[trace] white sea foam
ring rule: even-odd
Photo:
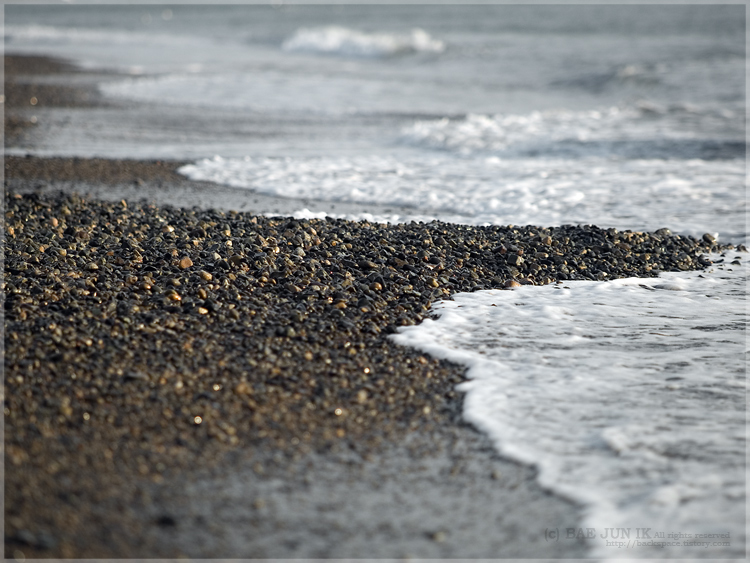
[[[612,155],[618,151],[640,152],[642,156],[659,152],[672,151],[672,157],[682,157],[681,152],[701,150],[699,143],[714,145],[728,140],[741,144],[744,140],[743,115],[725,109],[703,108],[694,105],[676,104],[668,107],[642,101],[637,104],[586,111],[557,110],[535,111],[528,114],[497,114],[493,115],[473,114],[460,118],[417,121],[401,133],[404,142],[418,146],[454,151],[464,154],[480,152],[502,153],[508,155],[531,152],[551,154],[562,153],[568,156]],[[702,137],[696,137],[696,130],[701,130]]]
[[[385,156],[337,158],[283,158],[205,159],[180,168],[179,172],[194,180],[209,181],[285,197],[407,206],[415,208],[415,214],[430,214],[444,220],[476,224],[589,224],[626,229],[656,229],[667,226],[674,231],[697,235],[720,230],[724,237],[736,237],[744,233],[745,225],[743,188],[744,161],[676,160],[546,159],[457,158],[446,154],[414,159]],[[723,217],[718,225],[716,217]]]
[[[487,291],[457,295],[432,307],[439,318],[401,329],[394,341],[468,366],[464,417],[493,438],[499,450],[511,458],[538,466],[542,485],[585,504],[587,508],[584,526],[598,530],[593,554],[603,557],[626,556],[697,557],[696,548],[683,545],[655,548],[632,543],[620,552],[598,536],[607,528],[631,528],[650,528],[653,533],[729,533],[735,553],[744,551],[745,467],[745,347],[746,311],[740,306],[748,279],[747,256],[730,252],[722,266],[713,266],[711,273],[668,273],[657,279],[625,279],[602,283],[583,281],[540,287],[525,286],[512,291]],[[742,257],[743,265],[727,264],[736,255]],[[733,553],[729,546],[711,553]],[[671,541],[665,536],[654,541]]]
[[[368,57],[377,58],[412,52],[422,52],[441,53],[445,48],[445,42],[434,39],[424,30],[417,28],[413,29],[408,33],[401,34],[391,33],[369,33],[338,26],[329,26],[314,28],[301,28],[291,37],[283,43],[282,48],[287,51],[305,52],[348,57]]]

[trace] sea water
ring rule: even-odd
[[[33,147],[8,147],[5,153],[193,160],[180,171],[188,177],[271,194],[314,201],[299,217],[329,216],[336,201],[401,205],[411,213],[349,216],[379,221],[443,220],[468,224],[586,224],[635,230],[667,229],[699,237],[708,232],[723,242],[747,245],[745,177],[745,11],[742,5],[676,6],[283,6],[6,6],[5,51],[69,56],[85,68],[117,71],[102,78],[99,89],[116,106],[83,110],[31,108],[44,130]],[[745,547],[746,253],[728,250],[705,272],[663,273],[657,278],[603,282],[584,281],[459,295],[433,306],[434,318],[395,334],[395,341],[468,366],[463,414],[507,456],[538,467],[542,485],[583,505],[584,521],[559,529],[540,521],[540,533],[557,542],[585,538],[597,557],[742,557]]]

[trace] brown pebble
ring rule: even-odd
[[[181,269],[185,269],[189,268],[193,266],[193,262],[190,257],[184,257],[180,260],[179,265]]]
[[[507,288],[521,287],[522,284],[514,280],[509,280],[504,283],[504,287]]]
[[[249,394],[251,393],[251,389],[249,385],[245,382],[241,382],[236,385],[235,389],[235,393],[240,395],[245,394]]]
[[[203,270],[199,271],[199,276],[205,281],[211,281],[213,277],[210,273]]]

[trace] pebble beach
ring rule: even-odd
[[[206,472],[242,467],[254,478],[243,483],[244,511],[256,518],[267,501],[259,494],[269,473],[287,486],[309,488],[316,475],[299,469],[310,457],[328,464],[342,457],[351,458],[339,468],[352,479],[387,466],[372,460],[390,459],[396,447],[398,463],[431,465],[442,461],[445,479],[424,500],[438,498],[454,478],[500,480],[509,472],[476,434],[460,447],[453,433],[474,433],[460,422],[461,396],[453,387],[462,380],[462,369],[389,342],[388,334],[424,319],[432,302],[460,291],[553,283],[562,279],[646,276],[660,270],[701,269],[703,253],[722,250],[708,235],[702,240],[661,233],[620,232],[592,227],[470,227],[437,222],[387,225],[337,220],[302,220],[212,209],[191,209],[126,201],[106,202],[67,193],[5,192],[5,272],[6,474],[6,534],[8,555],[21,548],[30,555],[99,556],[193,555],[190,539],[176,546],[162,537],[201,525],[214,511],[185,518],[169,504],[185,482],[207,483]],[[492,543],[468,546],[445,521],[418,535],[432,555],[494,555]],[[536,489],[528,476],[512,483],[544,507],[551,504],[574,519],[575,508]],[[302,542],[293,548],[282,542],[263,549],[264,556],[328,556],[339,553],[330,545],[311,554]],[[396,546],[355,543],[360,553],[391,556],[409,555]],[[532,555],[545,547],[540,531],[531,528],[518,550]],[[213,550],[211,554],[252,556],[263,537],[244,537],[239,552]],[[7,158],[6,183],[31,174],[23,171],[27,159]],[[484,464],[478,475],[462,473],[465,465]],[[32,168],[39,178],[48,161],[38,159]],[[455,448],[478,448],[465,460]],[[514,515],[514,501],[499,512]],[[38,180],[26,177],[23,182],[38,187]],[[159,165],[144,162],[144,172]]]
[[[746,545],[739,516],[744,498],[742,412],[744,318],[739,311],[747,278],[744,215],[744,89],[736,79],[744,36],[733,9],[515,6],[238,6],[10,8],[6,17],[5,131],[3,218],[5,537],[6,558],[482,559],[736,556]],[[700,554],[693,544],[611,545],[605,532],[649,525],[662,534],[718,533],[723,540]]]

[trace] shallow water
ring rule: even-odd
[[[465,414],[468,420],[493,437],[499,450],[512,458],[539,466],[541,484],[587,505],[585,525],[600,531],[592,541],[595,555],[605,557],[617,552],[599,535],[607,529],[648,529],[654,533],[729,533],[732,546],[738,546],[744,536],[745,364],[746,311],[736,305],[743,298],[748,279],[747,264],[727,264],[736,253],[727,253],[724,263],[703,273],[669,273],[653,279],[623,279],[605,283],[578,281],[540,287],[522,287],[512,291],[488,291],[454,296],[454,300],[436,304],[433,310],[439,318],[401,329],[394,341],[469,366],[468,381],[459,387],[466,393]],[[630,545],[628,556],[659,556],[665,549]],[[679,545],[667,550],[670,556],[698,557],[693,546]]]
[[[193,159],[183,175],[274,195],[318,199],[321,207],[298,210],[297,217],[325,216],[336,201],[399,205],[411,210],[397,215],[360,214],[349,218],[388,221],[439,219],[470,224],[585,224],[636,230],[667,229],[696,236],[709,232],[722,241],[747,244],[745,176],[745,12],[743,6],[348,6],[85,6],[6,6],[6,51],[65,55],[90,68],[119,70],[99,86],[102,93],[122,106],[95,110],[33,109],[47,133],[30,152],[82,156]],[[460,295],[434,306],[438,318],[401,332],[395,340],[468,365],[470,381],[464,384],[466,418],[491,436],[504,455],[541,467],[540,480],[552,490],[584,504],[586,534],[594,556],[724,557],[744,554],[746,254],[730,252],[705,273],[665,273],[659,279],[582,282]],[[683,544],[687,533],[729,533],[706,548]],[[675,545],[606,544],[619,529],[617,540],[679,542]],[[651,527],[650,537],[636,537]]]

